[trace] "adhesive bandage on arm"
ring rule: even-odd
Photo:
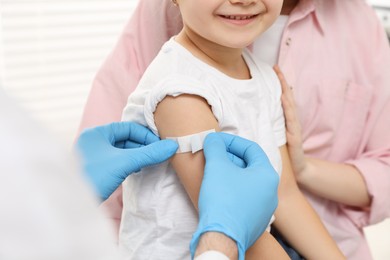
[[[203,144],[206,137],[209,133],[213,133],[216,130],[212,129],[210,130],[209,130],[194,134],[180,137],[168,137],[165,139],[175,140],[178,144],[178,149],[176,153],[186,153],[190,152],[195,153],[203,149]]]

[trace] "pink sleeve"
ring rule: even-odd
[[[170,0],[140,0],[138,5],[114,49],[98,72],[93,83],[84,111],[79,129],[79,132],[86,128],[121,120],[122,111],[126,104],[128,96],[136,87],[143,73],[159,51],[162,45],[172,36],[178,33],[182,27],[182,22],[177,8],[172,4]],[[120,186],[108,200],[103,203],[103,207],[107,210],[109,215],[115,222],[117,229],[121,218],[122,202],[122,191]]]
[[[358,211],[346,208],[344,210],[357,226],[362,227],[380,222],[386,218],[390,217],[390,117],[390,53],[389,43],[383,28],[376,19],[376,30],[372,37],[371,53],[367,53],[368,57],[361,57],[372,61],[370,64],[371,71],[367,71],[371,78],[371,82],[375,89],[372,99],[369,114],[366,123],[364,136],[362,142],[361,153],[357,160],[348,161],[347,163],[354,165],[362,174],[366,182],[370,196],[372,197],[372,206],[365,212]]]
[[[120,121],[122,112],[129,95],[136,87],[144,71],[157,54],[163,44],[172,36],[178,33],[182,26],[182,22],[177,8],[172,4],[170,0],[141,0],[138,5],[120,38],[116,46],[104,63],[95,77],[84,111],[79,130],[80,131],[86,128],[116,121]]]

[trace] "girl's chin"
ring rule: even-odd
[[[226,45],[227,47],[235,49],[243,49],[251,45],[252,45],[253,41],[248,41],[250,42],[243,42],[227,45]]]

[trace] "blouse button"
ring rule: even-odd
[[[289,46],[291,45],[292,38],[291,40],[290,36],[286,41],[286,45]]]

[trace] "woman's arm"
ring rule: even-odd
[[[280,148],[281,152],[283,167],[279,189],[279,204],[275,214],[276,219],[274,225],[287,241],[302,255],[307,259],[345,259],[341,252],[322,223],[319,217],[303,196],[296,183],[291,167],[286,146]]]
[[[345,205],[362,208],[370,206],[371,200],[365,181],[361,173],[352,165],[347,164],[335,163],[313,158],[306,158],[307,163],[304,171],[297,175],[297,180],[300,186],[301,187],[319,196]]]
[[[299,186],[319,196],[345,205],[359,207],[368,207],[371,201],[365,181],[362,175],[357,168],[350,164],[335,163],[313,158],[309,158],[305,156],[302,145],[303,141],[302,139],[301,128],[298,118],[293,94],[283,74],[278,67],[274,67],[281,83],[283,93],[282,98],[282,102],[286,123],[286,134],[288,143],[287,145],[292,164],[292,168]]]

